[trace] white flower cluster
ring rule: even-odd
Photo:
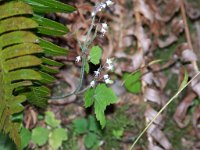
[[[75,60],[77,63],[81,61],[81,56],[77,56]]]
[[[102,27],[100,32],[104,35],[102,36],[104,36],[108,29],[108,27],[107,23],[102,23]]]
[[[100,12],[108,6],[108,7],[114,4],[115,3],[111,0],[107,0],[104,2],[102,2],[97,5],[91,15],[92,15],[92,17],[96,15],[99,11]]]
[[[114,68],[112,59],[107,59],[106,61],[106,65],[105,63],[104,67],[100,68],[102,67],[98,68],[95,72],[94,70],[94,77],[97,78],[100,76],[101,70],[105,67],[109,70],[107,71],[112,71],[113,69]],[[103,77],[103,81],[107,84],[113,84],[113,82],[110,78],[108,74],[105,74]],[[94,80],[93,79],[90,83],[90,87],[94,87],[96,85],[96,81]]]

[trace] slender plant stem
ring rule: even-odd
[[[92,43],[96,36],[97,31],[97,27],[94,34],[91,38],[92,38],[92,39],[88,41],[89,36],[91,36],[92,32],[93,27],[94,29],[95,23],[94,25],[95,21],[95,17],[96,16],[92,17],[92,22],[87,33],[86,38],[83,44],[84,45],[79,44],[83,54],[82,57],[82,63],[80,77],[80,81],[75,91],[71,92],[73,93],[68,93],[64,95],[60,96],[51,97],[52,101],[54,99],[62,99],[70,96],[75,95],[81,90],[83,83],[83,81],[85,73],[85,69],[87,58],[86,53],[90,44]]]
[[[164,105],[161,109],[153,118],[147,125],[143,131],[141,132],[132,145],[131,144],[130,150],[132,150],[138,141],[147,130],[157,118],[166,108],[182,91],[195,79],[196,79],[196,78],[200,73],[199,71],[189,82],[186,82],[188,83],[184,85],[180,87],[180,88],[176,94]]]

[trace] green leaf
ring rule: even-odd
[[[83,133],[87,132],[88,128],[88,123],[86,119],[83,118],[79,118],[73,121],[73,123],[74,129],[77,134],[83,134]]]
[[[66,34],[69,30],[67,27],[59,23],[46,18],[44,18],[38,15],[34,15],[33,20],[35,20],[39,25],[38,29],[37,27],[39,33],[45,34],[47,35],[58,36]]]
[[[45,1],[37,0],[22,0],[22,1],[26,2],[32,6],[34,11],[34,12],[41,13],[47,13],[58,12],[62,12],[67,13],[72,12],[76,9],[75,8],[69,5],[61,3],[61,2],[54,0],[43,0]]]
[[[47,83],[51,83],[55,81],[55,78],[47,73],[40,71],[39,72],[42,78],[40,81],[41,82],[47,84]]]
[[[4,34],[1,36],[0,37],[0,49],[6,46],[12,45],[20,43],[38,43],[39,41],[38,37],[34,34],[32,32],[24,31],[14,31],[16,32],[11,32]]]
[[[91,106],[94,102],[94,94],[95,90],[92,88],[88,89],[84,94],[84,106],[87,108]]]
[[[42,60],[43,63],[48,65],[60,67],[64,65],[63,64],[54,60],[47,58],[43,57]]]
[[[117,138],[117,139],[121,139],[120,138],[123,134],[124,133],[124,129],[122,128],[121,128],[117,130],[112,130],[112,132],[113,136]]]
[[[47,128],[37,127],[32,130],[32,135],[31,139],[34,145],[35,144],[41,146],[45,144],[46,144],[47,140],[48,142],[49,130]]]
[[[5,80],[9,81],[7,82],[22,80],[40,80],[42,79],[39,73],[31,69],[23,69],[19,70],[13,71],[8,74],[9,75],[5,77]]]
[[[89,64],[90,63],[86,62],[85,67],[85,71],[88,75],[89,71]]]
[[[182,81],[180,86],[179,89],[179,90],[185,86],[188,82],[188,73],[186,69],[185,69],[184,73],[184,77],[183,81]]]
[[[39,45],[43,48],[44,52],[49,55],[54,56],[67,55],[68,51],[69,50],[60,47],[48,41],[41,39],[40,40]]]
[[[97,135],[93,133],[89,132],[84,138],[84,143],[87,149],[88,147],[88,149],[91,148],[93,145],[94,147],[94,145],[98,140],[97,139]]]
[[[0,34],[1,34],[5,32],[17,30],[24,29],[30,29],[38,27],[38,24],[33,20],[29,18],[25,17],[13,17],[0,21]],[[22,22],[24,23],[21,23]]]
[[[8,2],[3,5],[0,5],[0,19],[7,18],[11,16],[20,15],[28,14],[32,14],[33,13],[31,7],[28,5],[22,2],[18,1],[10,1],[12,2]]]
[[[32,86],[27,89],[28,90],[29,88],[30,92],[27,92],[23,94],[26,95],[27,99],[28,97],[27,101],[32,104],[41,108],[45,108],[47,105],[48,96],[50,95],[50,91],[47,87],[43,86]]]
[[[102,54],[102,49],[98,46],[93,46],[90,52],[90,59],[91,63],[95,64],[96,65],[100,63],[100,61]]]
[[[88,119],[89,125],[89,130],[94,132],[98,132],[99,130],[99,125],[95,117],[91,115],[90,115]]]
[[[125,85],[124,83],[126,89],[130,92],[136,94],[140,93],[141,91],[141,73],[142,72],[138,71],[133,74],[125,73],[123,76],[123,80],[125,81]]]
[[[105,117],[104,112],[105,111],[107,106],[116,102],[117,101],[117,97],[113,91],[104,84],[99,84],[95,90],[95,96],[94,94],[95,99],[95,103],[94,108],[95,106],[95,112],[97,120],[99,120],[102,128],[105,126],[106,121]]]
[[[49,141],[49,143],[52,148],[54,149],[52,150],[58,150],[59,148],[62,144],[62,142],[67,140],[68,139],[67,132],[64,128],[57,128],[53,130],[51,134],[50,132]]]
[[[12,46],[9,47],[4,49],[2,52],[2,57],[4,60],[16,57],[27,55],[32,54],[41,53],[43,52],[42,48],[38,45],[33,43],[21,43],[23,44],[19,44]]]
[[[53,68],[45,65],[40,65],[40,69],[41,71],[53,74],[55,74],[59,73],[59,70]]]
[[[13,142],[9,137],[1,133],[0,134],[0,150],[16,150],[15,144]]]
[[[45,120],[46,124],[47,124],[52,127],[55,128],[55,127],[59,127],[61,122],[61,121],[56,119],[54,113],[50,111],[47,111],[45,114]]]
[[[20,134],[22,141],[20,142],[22,142],[21,146],[23,147],[21,148],[24,148],[28,146],[29,142],[31,139],[31,132],[27,129],[23,127],[22,128],[20,132]]]
[[[27,67],[36,66],[40,65],[42,62],[38,57],[30,55],[25,55],[27,56],[16,57],[18,58],[10,59],[8,60],[3,63],[5,71],[8,71],[6,72],[13,70]]]

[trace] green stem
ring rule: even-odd
[[[86,53],[88,49],[88,47],[91,43],[91,41],[93,41],[95,39],[97,31],[97,27],[94,34],[95,35],[93,35],[91,40],[88,41],[89,36],[92,34],[92,30],[94,26],[95,19],[95,15],[92,19],[92,22],[86,36],[86,38],[84,42],[83,46],[80,44],[79,44],[83,54],[82,57],[82,63],[80,76],[80,80],[79,84],[74,92],[65,94],[65,95],[53,97],[50,99],[60,99],[65,98],[70,96],[75,95],[81,90],[83,83],[84,76],[85,72],[86,61],[87,61]]]

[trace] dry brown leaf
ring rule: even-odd
[[[132,66],[134,70],[135,70],[141,67],[144,60],[143,52],[140,48],[132,57],[131,60],[132,58]]]
[[[200,137],[200,106],[196,106],[195,109],[194,113],[193,114],[192,122],[196,132],[195,132],[199,139]]]
[[[188,122],[185,121],[184,123],[184,121],[186,117],[188,109],[192,104],[193,101],[196,96],[197,95],[193,92],[189,92],[178,106],[175,113],[173,117],[176,122],[180,128],[184,128],[186,126]]]
[[[147,87],[144,92],[144,98],[148,100],[149,101],[153,102],[159,105],[163,104],[161,102],[162,98],[161,100],[161,95],[159,91],[152,88]]]

